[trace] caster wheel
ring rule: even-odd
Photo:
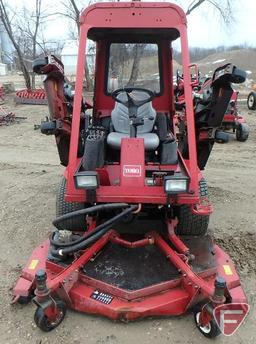
[[[210,338],[214,338],[221,334],[221,332],[215,320],[213,319],[206,325],[201,325],[200,322],[200,316],[202,307],[198,308],[194,310],[194,318],[196,325],[199,330],[205,337]]]
[[[67,307],[65,303],[64,302],[60,300],[56,300],[57,314],[55,319],[49,319],[44,313],[43,309],[40,307],[37,308],[34,316],[34,320],[36,324],[42,331],[47,332],[51,331],[55,328],[61,323],[65,316]]]

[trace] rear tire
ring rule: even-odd
[[[250,92],[247,99],[247,105],[249,110],[255,110],[256,108],[256,92]]]
[[[237,141],[244,142],[248,139],[249,135],[249,126],[245,123],[240,123],[237,128],[236,131],[236,137]]]
[[[84,203],[72,202],[67,202],[64,200],[66,189],[66,181],[65,177],[62,177],[57,193],[56,202],[56,216],[58,217],[63,215],[74,211],[83,209],[85,208],[85,204]],[[61,222],[61,227],[64,229],[72,231],[82,231],[86,230],[86,227],[85,216],[81,216],[73,218]]]
[[[187,205],[181,205],[178,209],[178,220],[179,220],[178,224],[176,228],[176,234],[180,235],[184,235],[201,236],[205,235],[207,231],[209,222],[209,215],[202,216],[193,214],[191,211],[190,207]],[[199,189],[200,195],[200,196],[205,197],[209,196],[208,195],[207,184],[205,180],[203,178],[199,183],[200,191]]]

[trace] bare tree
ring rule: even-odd
[[[42,51],[43,42],[39,40],[40,27],[45,19],[47,21],[47,13],[42,11],[42,0],[34,0],[35,7],[31,10],[29,10],[24,6],[20,12],[14,11],[9,7],[8,10],[4,0],[0,0],[0,18],[2,21],[6,31],[14,47],[17,56],[18,64],[24,77],[26,88],[31,89],[35,88],[35,76],[33,72],[30,76],[29,67],[32,63],[32,62],[38,55],[39,51]]]
[[[25,83],[27,89],[31,89],[31,82],[29,72],[27,68],[25,63],[23,54],[20,48],[19,44],[18,44],[13,31],[13,27],[10,18],[3,0],[0,0],[0,18],[9,37],[12,43],[17,54],[21,70],[24,77]]]
[[[31,37],[32,43],[32,55],[33,61],[36,57],[36,53],[37,41],[38,31],[40,23],[41,9],[41,4],[42,4],[41,0],[36,0],[35,18],[34,21],[34,30],[32,31],[30,26],[28,26],[29,31],[28,31]],[[35,75],[33,72],[32,77],[32,88],[35,88]]]
[[[229,23],[231,21],[232,17],[232,8],[231,1],[229,0],[194,0],[192,1],[191,1],[186,12],[186,15],[188,15],[195,10],[200,7],[203,3],[207,3],[214,7],[216,9],[217,9],[225,23]],[[133,84],[137,79],[139,74],[139,71],[140,59],[143,52],[143,45],[139,45],[135,48],[133,56],[133,65],[129,82],[129,84]]]
[[[128,83],[128,84],[132,86],[137,81],[139,74],[140,59],[141,59],[144,50],[146,45],[144,44],[135,44],[133,48],[133,63],[130,77]]]
[[[188,15],[199,7],[204,3],[206,3],[210,5],[216,9],[219,13],[224,22],[228,24],[232,20],[233,16],[232,14],[233,12],[232,7],[231,0],[194,0],[192,1],[191,1],[186,12],[186,15]]]
[[[37,47],[41,45],[38,41],[38,35],[40,26],[42,22],[42,0],[35,0],[35,7],[32,12],[28,12],[27,8],[23,7],[22,13],[18,20],[17,27],[19,33],[19,37],[25,41],[27,41],[28,47],[28,51],[23,51],[24,56],[26,52],[32,62],[37,56]],[[35,87],[35,75],[36,74],[32,73],[31,78],[31,85],[34,90]]]

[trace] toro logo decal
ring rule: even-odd
[[[227,304],[224,304],[219,306],[214,309],[213,314],[214,318],[222,333],[227,336],[231,336],[238,329],[245,319],[249,312],[249,305],[245,303],[231,303]]]
[[[124,165],[123,168],[123,176],[126,177],[141,177],[141,165]]]

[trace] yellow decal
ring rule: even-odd
[[[226,275],[233,275],[233,273],[231,267],[228,265],[223,265],[223,268]]]
[[[31,264],[29,265],[28,269],[33,270],[35,269],[39,262],[39,260],[33,260],[29,263]]]

